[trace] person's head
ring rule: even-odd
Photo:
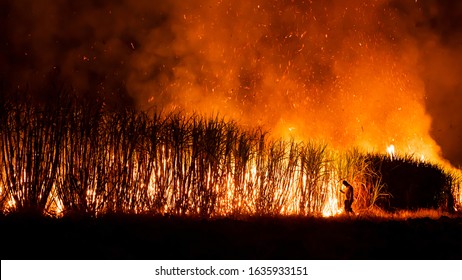
[[[350,185],[346,180],[343,180],[342,184],[343,182],[343,185],[347,186],[351,186]]]

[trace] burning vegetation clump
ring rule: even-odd
[[[325,144],[272,138],[267,132],[257,128],[246,128],[218,116],[208,118],[198,115],[179,113],[166,114],[142,112],[130,109],[117,110],[109,108],[102,102],[88,102],[61,91],[53,101],[40,101],[2,96],[0,129],[1,133],[0,205],[3,212],[24,212],[37,214],[98,216],[111,213],[120,213],[212,217],[221,216],[308,215],[331,216],[343,213],[343,197],[340,184],[345,179],[355,186],[355,200],[353,207],[356,213],[363,213],[377,206],[386,210],[426,208],[452,210],[461,207],[460,176],[437,166],[414,158],[365,153],[357,149],[342,151],[331,149]]]

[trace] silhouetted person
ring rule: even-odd
[[[353,213],[352,206],[352,204],[354,200],[354,193],[353,186],[349,184],[345,179],[342,183],[346,186],[346,190],[345,191],[341,190],[342,193],[345,193],[345,199],[344,204],[345,212],[348,213]]]

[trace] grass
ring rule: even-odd
[[[352,207],[359,213],[364,213],[378,206],[387,211],[424,208],[449,210],[460,207],[460,179],[458,171],[449,171],[436,165],[416,160],[412,157],[394,158],[379,154],[368,154],[354,148],[346,151],[331,150],[325,143],[303,142],[273,138],[260,128],[247,129],[218,116],[208,117],[175,113],[167,115],[156,112],[141,112],[126,108],[114,110],[102,102],[86,101],[64,91],[56,93],[56,99],[43,101],[3,94],[0,130],[1,161],[0,206],[3,212],[29,212],[39,214],[95,217],[110,214],[142,214],[198,217],[308,215],[313,216],[338,214],[342,211],[343,197],[340,192],[342,179],[355,185],[355,201]]]

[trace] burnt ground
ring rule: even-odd
[[[1,239],[2,244],[0,254],[1,259],[133,259],[295,259],[399,259],[462,259],[462,217],[421,218],[402,220],[388,220],[376,218],[313,218],[299,217],[231,219],[227,218],[211,219],[168,217],[128,216],[107,216],[100,218],[50,218],[10,215],[0,217]]]

